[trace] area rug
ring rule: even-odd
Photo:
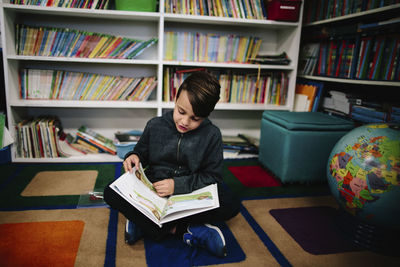
[[[174,237],[158,243],[145,238],[130,246],[124,243],[125,218],[116,211],[105,206],[91,205],[80,205],[83,191],[92,190],[100,191],[111,181],[121,175],[122,163],[76,164],[12,164],[4,177],[0,178],[0,266],[12,266],[9,262],[30,262],[29,266],[80,266],[140,266],[179,266],[313,266],[400,266],[400,258],[385,256],[358,248],[338,232],[332,220],[337,206],[326,184],[282,184],[266,169],[255,160],[232,160],[224,162],[224,184],[242,199],[241,211],[237,216],[226,222],[219,225],[226,237],[229,255],[223,259],[216,258],[204,250],[191,248],[183,244],[180,237]],[[65,191],[59,177],[63,177],[69,188]],[[272,177],[275,183],[265,183],[266,177]],[[32,249],[33,244],[43,244]],[[47,255],[41,258],[44,249]]]
[[[258,165],[251,166],[231,166],[227,168],[231,171],[240,182],[246,187],[272,187],[281,186],[280,181],[276,178],[269,172],[265,170],[265,169]]]
[[[288,212],[291,209],[293,213],[293,219],[303,218],[310,213],[310,208],[317,207],[329,207],[334,209],[338,208],[332,196],[324,196],[322,197],[306,197],[267,199],[249,200],[242,201],[245,210],[246,218],[253,228],[257,230],[261,239],[265,241],[266,245],[270,250],[282,266],[399,266],[400,262],[400,258],[382,255],[369,251],[363,250],[349,243],[345,238],[337,237],[335,244],[328,244],[321,248],[317,248],[317,246],[324,246],[325,240],[334,234],[338,234],[336,229],[328,226],[323,226],[318,229],[319,238],[314,235],[311,237],[304,236],[298,237],[305,232],[310,231],[310,226],[303,222],[299,221],[297,230],[293,231],[294,226],[289,226],[282,216],[277,216],[277,210]],[[320,222],[327,221],[332,216],[328,214],[328,218],[324,217],[324,212],[317,215]],[[310,218],[308,222],[311,224],[317,223]],[[310,241],[318,242],[310,245]],[[275,217],[271,214],[275,213]]]
[[[78,164],[14,164],[14,171],[1,179],[0,190],[0,210],[11,210],[65,208],[75,208],[79,203],[82,194],[87,194],[91,191],[103,191],[104,187],[116,177],[120,172],[120,164],[111,163],[101,164]]]

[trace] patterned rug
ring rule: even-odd
[[[277,177],[258,164],[257,160],[226,160],[224,168],[224,180],[226,185],[242,198],[242,209],[240,214],[227,222],[218,225],[223,232],[227,242],[228,256],[222,259],[214,257],[204,250],[192,248],[183,244],[179,238],[174,237],[158,243],[146,238],[130,246],[125,244],[124,239],[125,218],[114,210],[110,210],[102,201],[93,201],[87,196],[89,192],[101,192],[106,184],[121,175],[121,163],[83,164],[12,164],[0,165],[1,176],[0,181],[0,266],[218,266],[400,266],[400,258],[386,256],[357,247],[337,228],[334,222],[337,206],[330,194],[326,184],[300,184],[282,185]]]

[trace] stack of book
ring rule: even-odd
[[[382,123],[387,121],[388,119],[388,113],[382,109],[378,108],[364,106],[358,105],[354,105],[351,107],[351,111],[350,115],[352,119],[358,122],[369,123]]]
[[[235,103],[265,103],[277,105],[285,105],[287,97],[289,78],[286,72],[263,72],[259,73],[255,72],[246,72],[242,70],[234,71],[221,69],[221,70],[201,68],[190,69],[169,67],[164,70],[163,101],[173,101],[179,86],[190,73],[196,71],[204,71],[206,70],[216,77],[220,81],[221,89],[220,102]]]
[[[20,24],[16,24],[16,50],[18,55],[31,56],[73,57],[86,58],[105,58],[132,59],[138,56],[146,49],[157,42],[157,38],[152,38],[146,41],[105,34],[89,32],[66,28],[43,27],[31,26]]]
[[[294,111],[318,111],[322,96],[322,93],[324,84],[319,82],[308,82],[300,81],[296,83],[295,96]]]
[[[33,5],[40,6],[53,7],[74,8],[97,9],[108,9],[112,1],[110,0],[83,0],[77,1],[55,0],[10,0],[11,5],[12,4]]]
[[[239,0],[227,1],[221,0],[201,1],[192,0],[188,1],[170,0],[165,0],[165,12],[170,13],[192,15],[218,16],[221,17],[242,18],[247,19],[266,19],[267,15],[264,3],[267,0]]]
[[[117,150],[112,140],[108,138],[107,138],[91,129],[86,127],[87,126],[81,126],[76,133],[77,141],[81,140],[81,141],[85,142],[87,146],[92,147],[93,147],[94,151],[109,153],[109,154],[116,155]]]
[[[136,101],[146,101],[150,96],[157,84],[156,76],[135,78],[88,73],[57,70],[23,69],[20,72],[20,95],[21,99],[47,99],[70,100],[113,100]]]
[[[323,98],[322,107],[324,111],[330,113],[346,117],[350,114],[350,104],[349,100],[347,96],[344,92],[333,90],[329,90],[328,95]]]
[[[250,58],[249,60],[251,63],[258,64],[279,65],[289,65],[291,61],[285,51],[283,53],[275,55],[263,55],[259,54],[254,58]]]
[[[320,47],[320,43],[307,43],[301,47],[301,53],[300,51],[298,70],[300,75],[312,75],[315,73],[315,69],[318,62],[318,56]]]
[[[29,119],[21,121],[15,126],[16,132],[16,143],[17,145],[16,150],[18,157],[27,158],[44,158],[67,157],[59,147],[59,137],[62,131],[61,121],[57,118],[48,116],[46,117],[41,117],[34,119]]]
[[[222,136],[223,146],[225,155],[226,154],[250,154],[257,155],[258,153],[258,149],[259,141],[256,139],[243,134],[238,134],[237,136],[225,135]]]
[[[389,117],[389,120],[387,121],[394,123],[398,123],[399,125],[400,121],[400,106],[392,106],[391,109]]]
[[[165,32],[164,53],[164,59],[170,61],[174,60],[181,61],[221,62],[242,63],[249,62],[250,58],[256,58],[261,45],[262,41],[259,37],[231,35],[223,35],[212,33],[180,32],[169,31]]]

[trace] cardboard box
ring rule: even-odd
[[[299,19],[299,15],[302,2],[301,0],[269,0],[265,3],[267,3],[267,19],[270,20],[286,21],[293,22],[297,22]]]

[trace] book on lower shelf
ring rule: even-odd
[[[105,152],[114,155],[116,155],[117,150],[112,140],[104,136],[85,126],[81,126],[78,130],[76,134],[77,135],[77,139],[79,139],[100,150],[101,152]]]
[[[125,77],[83,72],[76,72],[60,70],[30,69],[21,69],[19,73],[20,99],[43,99],[66,100],[83,100],[112,101],[116,100],[123,101],[147,101],[150,97],[157,85],[157,80],[155,76],[143,77]]]
[[[147,178],[141,164],[139,169],[134,168],[133,173],[127,172],[122,175],[110,185],[111,188],[138,210],[160,227],[165,223],[192,215],[207,211],[213,209],[218,208],[219,204],[217,184],[212,184],[187,194],[172,195],[168,197],[162,197],[158,196],[152,184]]]
[[[235,70],[196,68],[191,69],[168,67],[164,70],[163,85],[163,101],[173,101],[180,84],[183,82],[185,78],[195,71],[207,71],[213,75],[218,79],[221,86],[220,95],[220,103],[249,103],[254,104],[261,103],[277,105],[285,105],[287,99],[289,82],[289,78],[287,72],[277,71],[265,71],[259,72],[251,70]]]

